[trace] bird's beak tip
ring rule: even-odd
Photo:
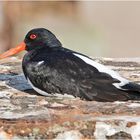
[[[18,53],[26,49],[26,44],[23,42],[22,41],[19,45],[14,48],[12,48],[9,50],[0,55],[0,60],[13,55]]]

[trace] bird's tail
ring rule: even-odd
[[[129,82],[129,83],[121,87],[122,88],[125,90],[126,90],[127,93],[128,91],[130,98],[130,99],[135,100],[140,100],[140,84],[135,83],[133,82]]]

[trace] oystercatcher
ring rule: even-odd
[[[92,59],[87,56],[77,52],[64,48],[61,43],[56,37],[53,33],[46,29],[42,28],[36,28],[28,32],[23,42],[19,45],[0,55],[0,59],[13,55],[23,50],[27,51],[23,59],[22,64],[24,74],[27,80],[35,91],[36,91],[40,94],[47,96],[53,96],[57,93],[62,95],[66,94],[83,99],[90,101],[94,100],[97,101],[114,101],[121,100],[119,101],[134,100],[140,100],[140,85],[132,82],[120,76],[119,74],[103,65],[93,61]]]

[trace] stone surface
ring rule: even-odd
[[[37,139],[74,140],[88,139],[105,140],[115,139],[140,140],[140,101],[114,102],[110,103],[110,102],[83,101],[79,99],[75,99],[63,97],[45,97],[40,95],[33,90],[31,88],[24,77],[22,73],[21,66],[21,60],[14,57],[6,59],[0,61],[0,140],[7,139],[14,140],[21,139],[25,140],[32,139]],[[119,59],[103,58],[93,58],[98,62],[102,63],[113,69],[117,71],[123,76],[140,84],[140,58]]]

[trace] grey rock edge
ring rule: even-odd
[[[0,140],[6,139],[15,140],[19,139],[23,140],[32,139],[50,139],[61,140],[59,139],[68,140],[94,139],[98,140],[119,139],[127,139],[140,140],[140,101],[115,102],[111,103],[97,102],[93,101],[91,102],[83,101],[77,98],[77,99],[58,97],[45,97],[38,94],[33,90],[31,88],[24,77],[22,73],[21,66],[21,60],[14,57],[6,59],[0,61]],[[102,63],[113,69],[117,71],[123,76],[140,84],[140,58],[121,58],[117,59],[105,58],[93,58],[98,62]]]

